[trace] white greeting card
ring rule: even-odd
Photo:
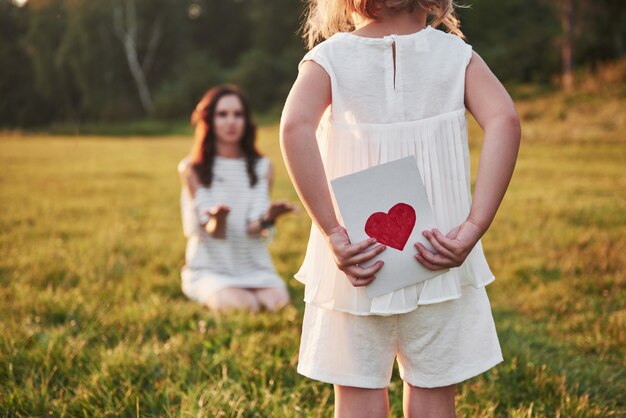
[[[375,297],[432,278],[449,270],[429,271],[415,259],[416,250],[414,245],[417,241],[433,252],[431,245],[422,235],[422,231],[437,227],[416,162],[414,157],[407,157],[392,162],[386,163],[352,174],[331,180],[331,186],[345,227],[352,243],[357,243],[372,236],[388,248],[364,267],[368,266],[379,260],[383,260],[385,264],[376,274],[376,279],[366,287],[369,297]]]

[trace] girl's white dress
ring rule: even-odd
[[[199,187],[193,199],[185,188],[181,191],[181,208],[184,233],[187,239],[186,256],[186,263],[181,272],[183,294],[191,299],[205,304],[210,296],[226,287],[252,288],[286,287],[283,281],[276,273],[266,246],[266,240],[260,236],[250,236],[247,232],[247,223],[259,219],[266,211],[270,203],[268,186],[266,178],[270,161],[266,158],[259,159],[255,168],[258,180],[254,187],[250,187],[245,158],[234,159],[215,157],[214,175],[211,187]],[[231,210],[227,218],[227,239],[213,239],[201,225],[199,219],[207,210],[219,203],[229,206]],[[179,171],[183,171],[190,164],[186,158],[179,165]]]
[[[328,180],[407,156],[415,156],[438,227],[445,233],[466,220],[471,205],[468,136],[464,102],[465,71],[473,49],[457,36],[428,27],[411,35],[393,35],[382,38],[367,38],[348,33],[337,33],[308,52],[303,59],[316,62],[327,72],[331,80],[332,104],[318,127],[317,138]],[[363,287],[354,288],[336,265],[326,241],[314,225],[311,230],[305,259],[296,278],[305,284],[305,302],[321,308],[361,315],[387,315],[409,312],[424,304],[431,304],[459,298],[462,286],[483,287],[494,280],[479,242],[461,266],[427,281],[371,299]]]

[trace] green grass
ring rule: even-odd
[[[295,372],[302,311],[302,286],[292,278],[302,259],[310,224],[304,210],[281,221],[271,250],[278,271],[287,280],[295,306],[276,314],[217,316],[185,299],[180,290],[179,270],[183,263],[184,247],[178,204],[179,188],[175,166],[192,145],[189,138],[50,137],[27,135],[2,137],[0,145],[0,416],[332,416],[332,386],[307,380]],[[626,305],[623,294],[626,275],[626,156],[624,94],[599,97],[545,96],[519,103],[524,120],[524,139],[517,170],[500,212],[482,243],[498,280],[489,287],[506,363],[458,387],[457,415],[471,417],[592,417],[625,416]],[[275,162],[277,177],[273,193],[275,198],[297,200],[280,158],[276,126],[261,128],[260,146]],[[393,416],[401,416],[401,383],[395,370],[390,391]],[[477,127],[471,124],[474,170],[480,144]]]

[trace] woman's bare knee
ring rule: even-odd
[[[258,302],[261,306],[269,311],[275,311],[280,309],[284,307],[290,303],[290,298],[288,293],[286,289],[282,288],[265,288],[261,289],[256,289],[255,294]]]
[[[232,288],[225,288],[210,297],[207,302],[207,306],[212,310],[218,312],[241,310],[246,310],[252,312],[257,312],[259,309],[259,305],[253,293],[246,289]]]

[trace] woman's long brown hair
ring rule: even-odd
[[[256,126],[252,120],[249,103],[240,90],[234,86],[218,86],[207,91],[198,104],[191,116],[191,123],[195,126],[194,143],[190,155],[192,166],[202,184],[207,187],[211,186],[213,178],[213,171],[216,149],[216,139],[214,125],[214,120],[216,105],[221,98],[230,95],[238,96],[244,111],[245,124],[244,131],[240,144],[245,158],[250,187],[254,186],[258,180],[255,170],[256,163],[262,156],[255,147],[256,133]]]

